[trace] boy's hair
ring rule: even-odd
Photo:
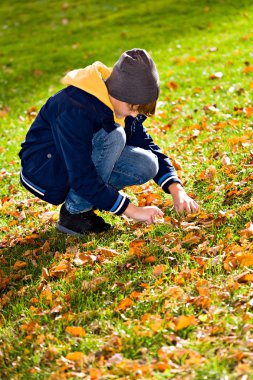
[[[148,117],[153,116],[155,113],[157,101],[156,100],[147,104],[142,105],[130,104],[130,109],[133,110],[135,109],[136,110],[141,114],[143,114],[147,116]],[[137,105],[137,110],[136,108]]]

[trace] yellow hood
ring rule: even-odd
[[[72,85],[81,89],[95,96],[112,110],[114,115],[114,120],[118,123],[124,126],[124,119],[117,119],[112,105],[109,98],[107,88],[104,82],[110,75],[112,70],[104,65],[104,64],[98,61],[83,69],[79,69],[71,71],[63,78],[62,83],[68,85]]]

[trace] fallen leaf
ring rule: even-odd
[[[239,232],[239,233],[241,236],[245,236],[248,237],[253,236],[253,224],[252,222],[248,222],[245,227],[246,227],[245,229]]]
[[[18,270],[27,266],[27,262],[22,261],[18,260],[17,260],[13,266],[14,271],[15,270]]]
[[[243,70],[244,73],[248,74],[249,73],[253,73],[253,66],[248,65],[250,66],[245,66]]]
[[[225,165],[230,165],[231,163],[230,159],[227,155],[223,155],[222,159],[221,163],[222,161],[222,165],[227,166]]]
[[[115,306],[115,311],[121,311],[126,310],[129,306],[130,308],[133,304],[133,302],[130,298],[126,298],[122,300],[121,300],[118,306],[116,308]]]
[[[82,285],[82,289],[86,291],[89,290],[96,291],[100,286],[102,284],[109,281],[108,277],[102,276],[100,277],[95,278],[90,281],[83,281]]]
[[[245,283],[249,282],[252,283],[253,281],[253,273],[245,273],[247,274],[238,275],[236,278],[239,283]]]
[[[131,242],[129,246],[129,254],[134,255],[142,255],[144,252],[144,250],[146,247],[147,242],[144,240],[135,240]]]
[[[178,331],[187,327],[190,326],[198,324],[198,320],[193,316],[188,316],[182,315],[178,317],[175,326],[175,331]]]
[[[71,335],[75,337],[84,337],[86,334],[85,330],[81,327],[67,326],[69,327],[66,327],[65,331]]]
[[[162,273],[166,272],[167,268],[166,265],[163,264],[155,266],[153,271],[153,275],[156,277],[160,276]]]
[[[241,252],[236,255],[236,259],[239,263],[240,267],[248,266],[252,266],[253,264],[253,253],[247,253]]]
[[[85,357],[83,353],[81,352],[75,351],[77,352],[71,352],[66,355],[66,359],[71,361],[78,362],[80,364],[84,362]]]
[[[70,263],[66,260],[62,260],[61,262],[55,265],[51,268],[50,267],[49,273],[50,275],[55,277],[59,277],[65,274],[69,271],[70,271],[71,267]]]
[[[100,369],[96,368],[90,368],[89,373],[90,371],[90,380],[99,380],[102,375],[102,371]]]
[[[213,80],[214,79],[218,79],[222,78],[223,74],[222,72],[217,72],[213,74],[209,76],[210,77],[208,78]]]
[[[51,302],[53,297],[53,296],[50,286],[47,286],[47,287],[43,289],[40,295],[40,297],[48,302]]]

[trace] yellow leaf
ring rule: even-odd
[[[178,331],[192,325],[196,325],[198,323],[197,319],[193,316],[188,316],[182,315],[178,317],[177,320],[175,327],[175,331]]]
[[[79,327],[68,326],[65,331],[71,335],[75,337],[84,337],[86,334],[85,330],[81,327]]]

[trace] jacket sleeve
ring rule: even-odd
[[[87,114],[81,110],[65,111],[59,115],[55,121],[54,126],[54,134],[57,141],[58,151],[65,163],[69,177],[70,187],[79,195],[95,206],[102,210],[106,210],[118,215],[122,214],[129,204],[129,200],[126,196],[119,193],[115,188],[110,185],[105,183],[99,175],[91,158],[92,152],[92,142],[94,122],[87,117]]]
[[[146,128],[144,127],[142,123],[147,117],[140,115],[135,118],[130,117],[126,119],[126,126],[127,144],[133,146],[139,147],[150,151],[157,156],[159,165],[159,169],[157,174],[154,178],[154,180],[166,193],[170,193],[168,187],[173,183],[178,183],[182,185],[182,183],[178,177],[175,169],[166,155],[162,153],[161,149],[155,144],[151,136],[147,132]]]

